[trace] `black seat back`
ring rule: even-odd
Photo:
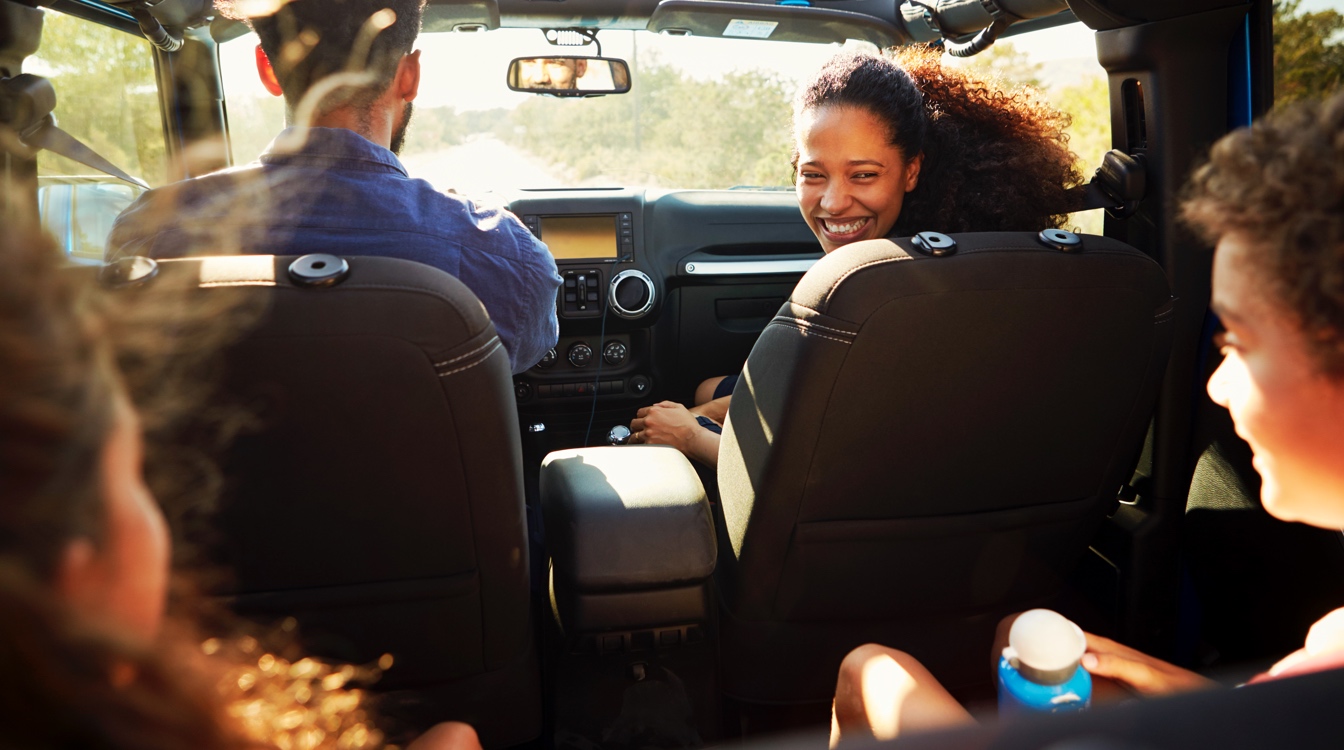
[[[840,660],[848,649],[874,639],[915,653],[955,684],[960,678],[952,663],[963,663],[975,678],[983,672],[994,618],[1057,592],[1133,469],[1168,353],[1171,305],[1165,278],[1156,262],[1119,242],[1086,235],[1081,252],[1063,252],[1026,233],[955,235],[956,251],[938,258],[918,251],[910,240],[864,242],[827,255],[807,274],[756,343],[734,395],[720,455],[719,477],[724,525],[719,570],[724,616],[724,681],[727,694],[752,702],[828,701]]]
[[[223,465],[229,486],[220,514],[225,560],[237,575],[230,602],[241,612],[297,617],[305,645],[324,656],[365,664],[390,652],[395,661],[374,689],[390,693],[413,723],[457,718],[474,724],[487,744],[502,745],[526,741],[540,732],[540,691],[529,611],[528,555],[518,425],[508,357],[481,303],[460,281],[441,271],[406,260],[350,256],[348,277],[329,287],[308,287],[294,282],[288,271],[293,257],[242,256],[163,261],[165,270],[199,274],[201,293],[245,287],[266,307],[259,325],[228,351],[225,398],[254,414],[260,427],[237,440]]]

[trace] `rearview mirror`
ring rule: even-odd
[[[507,78],[508,87],[513,91],[577,97],[627,93],[630,89],[630,73],[626,61],[613,58],[570,56],[517,58],[510,63]]]

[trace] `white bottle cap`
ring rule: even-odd
[[[1023,613],[1014,621],[1009,634],[1009,644],[1020,663],[1040,672],[1052,672],[1069,669],[1077,665],[1086,651],[1086,640],[1083,631],[1075,624],[1056,612],[1046,609],[1034,609]]]

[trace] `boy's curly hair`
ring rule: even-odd
[[[801,92],[795,105],[796,114],[825,106],[862,107],[889,126],[891,143],[908,158],[924,153],[918,186],[908,195],[891,234],[904,237],[923,231],[1033,231],[1060,226],[1075,202],[1068,190],[1083,181],[1064,131],[1071,118],[1050,106],[1033,89],[1002,90],[959,69],[943,67],[934,49],[916,45],[881,56],[864,53],[842,53],[831,59]]]
[[[1299,321],[1312,348],[1312,354],[1325,373],[1344,376],[1344,93],[1344,89],[1322,101],[1303,101],[1275,111],[1257,123],[1230,133],[1212,147],[1208,162],[1193,172],[1182,207],[1183,218],[1212,244],[1225,235],[1238,235],[1257,250],[1250,258],[1267,279],[1266,290],[1276,302]]]

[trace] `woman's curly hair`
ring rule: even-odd
[[[1225,235],[1238,235],[1257,251],[1250,257],[1267,279],[1266,287],[1274,300],[1299,321],[1324,373],[1344,377],[1344,93],[1343,89],[1323,101],[1303,101],[1274,112],[1253,125],[1232,132],[1213,145],[1208,162],[1193,172],[1182,208],[1184,219],[1212,244]]]
[[[795,115],[825,106],[860,107],[876,116],[890,127],[890,142],[908,158],[924,153],[918,186],[909,193],[891,234],[904,237],[923,231],[1033,231],[1060,226],[1075,203],[1068,190],[1082,182],[1075,155],[1068,149],[1068,115],[1051,107],[1031,88],[1004,91],[962,70],[942,67],[936,50],[918,45],[883,56],[854,52],[842,53],[831,59],[802,91],[795,104]]]

